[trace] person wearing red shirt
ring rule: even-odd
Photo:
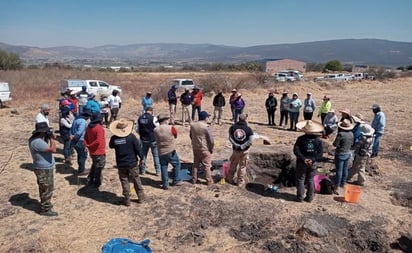
[[[199,87],[195,86],[193,90],[191,96],[192,94],[192,121],[196,120],[195,119],[195,112],[197,109],[198,116],[200,115],[201,109],[201,103],[203,96],[202,92]]]
[[[84,139],[85,147],[89,150],[92,160],[92,164],[91,169],[88,175],[88,184],[96,187],[100,187],[102,180],[102,171],[104,168],[106,159],[105,148],[106,144],[105,137],[105,131],[102,125],[103,116],[100,114],[97,116],[91,118],[91,122],[89,123],[85,133]]]

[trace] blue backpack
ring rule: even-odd
[[[102,247],[102,253],[152,253],[152,251],[150,247],[149,246],[150,240],[145,240],[138,243],[137,243],[125,238],[114,238],[110,240]]]

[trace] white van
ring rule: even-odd
[[[12,100],[11,94],[9,86],[10,85],[6,82],[0,82],[0,108],[3,108],[5,103],[7,103]]]

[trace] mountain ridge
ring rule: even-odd
[[[170,63],[193,64],[218,63],[235,64],[254,61],[261,61],[265,59],[281,59],[286,58],[315,63],[322,63],[336,59],[349,64],[361,64],[394,67],[412,65],[412,42],[403,42],[375,39],[341,39],[295,43],[288,43],[264,45],[257,45],[245,47],[220,45],[208,43],[191,44],[181,43],[148,43],[121,45],[108,44],[89,48],[77,46],[59,46],[42,48],[23,45],[16,46],[0,42],[0,49],[17,54],[28,64],[38,62],[61,62],[69,64],[75,62],[102,62],[122,64]]]

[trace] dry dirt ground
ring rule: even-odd
[[[149,200],[142,204],[133,203],[129,208],[119,204],[122,196],[114,159],[114,151],[107,149],[107,160],[103,184],[98,191],[85,187],[85,177],[77,178],[73,173],[77,167],[64,165],[61,152],[62,144],[58,145],[59,151],[56,155],[55,188],[53,199],[54,207],[60,216],[51,218],[38,215],[39,199],[35,175],[30,169],[31,159],[27,145],[40,104],[47,102],[57,106],[54,98],[34,98],[32,104],[13,102],[9,107],[0,110],[1,125],[0,134],[0,252],[100,252],[105,242],[115,237],[124,237],[136,241],[150,239],[153,252],[401,252],[397,240],[403,233],[412,232],[412,135],[410,99],[412,95],[412,78],[384,81],[356,82],[343,85],[326,84],[320,85],[312,82],[275,86],[280,91],[286,87],[290,93],[297,91],[302,99],[307,91],[311,91],[318,105],[325,94],[330,95],[334,109],[347,107],[366,116],[367,120],[371,122],[373,115],[370,108],[373,103],[380,103],[387,116],[386,133],[382,140],[380,156],[372,161],[380,174],[369,177],[367,184],[362,190],[360,202],[356,204],[342,202],[343,191],[338,195],[317,195],[312,203],[294,203],[295,187],[285,187],[273,194],[260,194],[253,191],[226,184],[207,185],[186,183],[179,187],[172,187],[167,191],[160,189],[160,178],[150,174],[141,177]],[[241,90],[247,104],[246,111],[250,116],[250,126],[258,133],[269,137],[273,145],[287,144],[290,150],[299,132],[288,132],[281,128],[265,126],[266,116],[263,105],[268,89]],[[216,139],[216,147],[213,160],[228,159],[232,150],[226,137],[229,126],[229,108],[225,107],[225,125],[211,127]],[[192,155],[188,132],[189,128],[178,125],[177,151],[181,159],[191,161]],[[135,119],[140,109],[138,99],[125,99],[120,115]],[[320,235],[315,235],[302,227],[314,222],[320,225]],[[156,104],[156,113],[167,111],[167,105],[163,102]],[[51,116],[52,126],[57,129],[57,107]],[[203,102],[206,110],[211,111],[211,97],[206,97]],[[258,150],[262,144],[256,142],[252,148]],[[150,158],[148,172],[154,172]],[[277,110],[276,119],[277,124],[280,116]],[[107,139],[112,135],[106,130]],[[88,158],[87,167],[92,163]]]

